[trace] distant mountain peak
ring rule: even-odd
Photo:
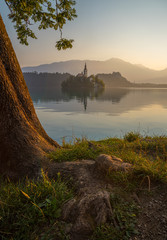
[[[126,62],[126,61],[119,58],[111,58],[105,61],[115,61],[122,62]]]

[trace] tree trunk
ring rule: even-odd
[[[38,120],[33,104],[20,67],[12,45],[7,33],[1,15],[0,18],[0,174],[3,175],[18,179],[26,176],[31,177],[35,177],[39,176],[41,167],[41,160],[46,157],[47,152],[55,150],[59,145],[48,136]]]

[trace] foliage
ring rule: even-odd
[[[74,89],[79,88],[77,89],[84,88],[92,89],[95,88],[103,88],[105,87],[104,82],[97,77],[98,76],[91,75],[90,77],[80,76],[71,76],[66,80],[63,82],[62,83],[62,89]]]
[[[96,228],[96,229],[92,237],[92,240],[121,240],[127,240],[133,235],[138,233],[135,228],[136,220],[136,216],[138,212],[138,208],[137,207],[132,200],[128,200],[124,197],[126,196],[121,196],[120,194],[112,193],[111,196],[111,204],[113,211],[113,219],[111,219],[111,224],[106,224]]]
[[[64,224],[59,219],[61,215],[61,208],[63,203],[72,197],[72,193],[67,187],[61,180],[59,175],[57,181],[48,179],[48,177],[43,174],[43,179],[37,182],[32,181],[28,180],[24,183],[13,183],[9,181],[0,181],[1,186],[0,191],[0,239],[4,240],[9,239],[21,240],[22,239],[52,239],[52,237],[59,239],[67,239],[64,234],[62,230]]]
[[[103,83],[103,79],[102,81],[98,76],[99,75],[93,76],[95,75],[91,75],[90,78],[92,79],[93,85],[98,85],[96,86],[104,88],[105,86],[104,81]]]
[[[62,89],[66,89],[81,88],[91,88],[92,86],[91,82],[90,81],[87,77],[81,76],[83,77],[78,76],[74,77],[76,76],[70,76],[68,79],[63,82],[62,83]]]
[[[71,48],[73,40],[71,39],[69,40],[62,37],[62,30],[64,25],[68,21],[74,20],[75,17],[77,17],[75,8],[72,7],[76,4],[74,0],[56,0],[55,3],[50,0],[28,0],[30,1],[24,0],[20,1],[14,0],[5,0],[7,5],[10,10],[9,18],[15,23],[15,27],[19,41],[20,40],[21,45],[22,44],[28,45],[28,37],[37,38],[33,31],[31,30],[30,26],[35,23],[39,23],[38,28],[39,30],[44,29],[51,28],[55,30],[59,29],[61,40],[57,41],[56,46],[58,50],[62,49]]]
[[[132,142],[137,140],[140,139],[140,134],[136,132],[130,132],[126,134],[125,133],[124,139],[129,142]]]
[[[63,38],[61,38],[58,42],[57,40],[56,47],[60,52],[61,49],[66,50],[68,48],[72,48],[72,44],[74,40],[72,39],[68,39],[70,40]]]

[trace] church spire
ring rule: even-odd
[[[85,61],[84,73],[83,71],[84,75],[84,77],[87,77],[88,73],[86,63]]]

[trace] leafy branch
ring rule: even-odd
[[[51,0],[4,0],[10,11],[9,17],[15,25],[14,26],[16,30],[18,39],[19,39],[21,44],[28,45],[28,37],[32,38],[37,39],[35,34],[30,27],[37,22],[39,24],[38,27],[39,30],[44,29],[51,28],[55,30],[60,30],[60,40],[57,41],[55,46],[59,50],[63,49],[72,48],[72,44],[74,40],[70,39],[63,38],[62,34],[62,30],[67,21],[71,21],[78,16],[76,14],[76,10],[74,7],[76,3],[75,0],[55,0],[55,3]]]

